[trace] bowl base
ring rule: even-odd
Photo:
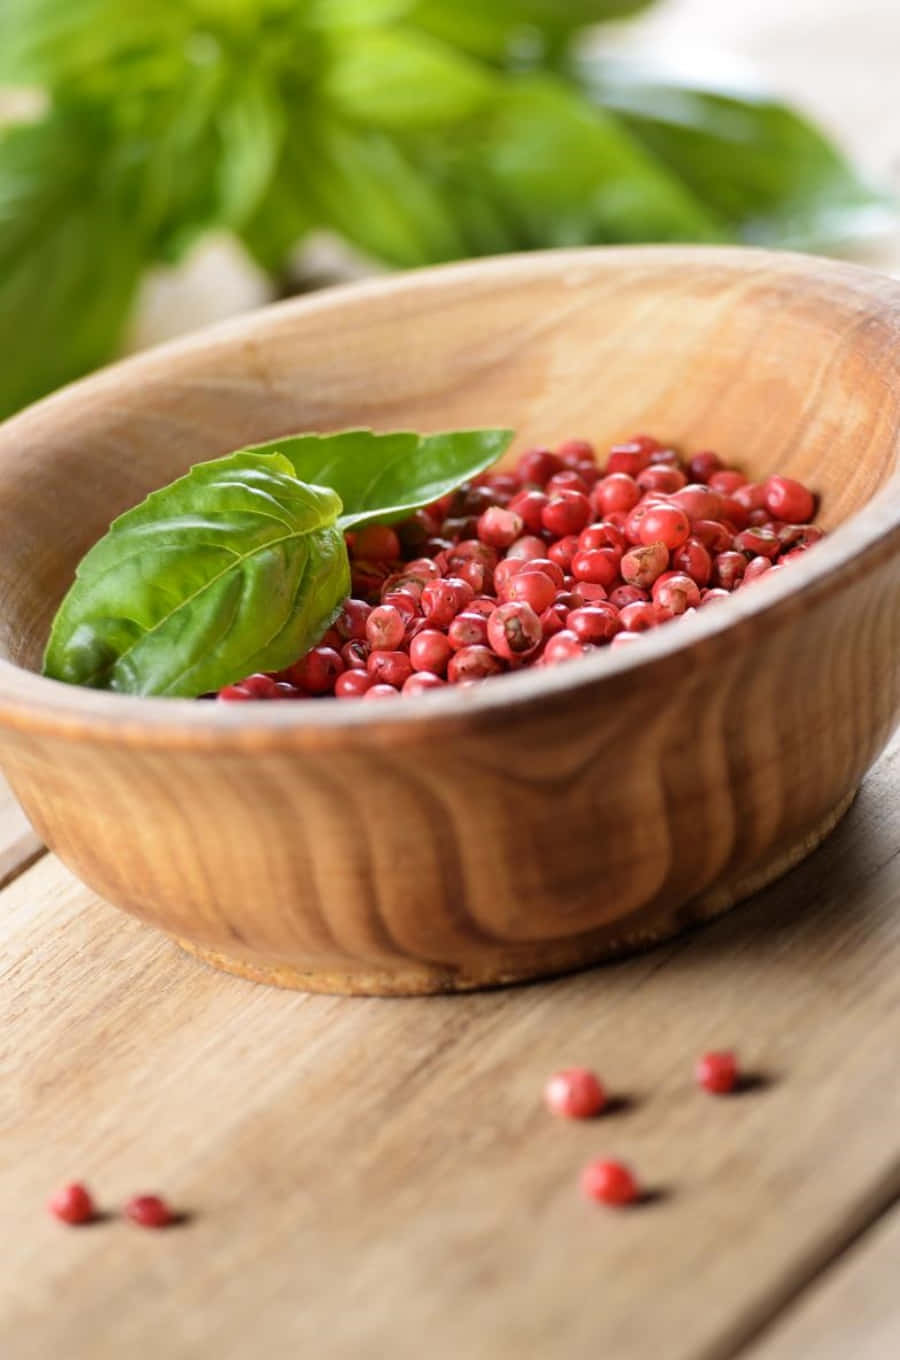
[[[304,970],[285,962],[274,962],[225,954],[181,938],[175,941],[184,950],[213,967],[248,980],[282,988],[316,993],[394,997],[471,991],[534,980],[586,968],[627,953],[645,949],[702,922],[709,921],[771,884],[805,859],[828,836],[852,804],[857,792],[855,788],[800,840],[748,874],[732,882],[720,883],[671,911],[661,914],[656,926],[628,930],[627,918],[618,932],[612,924],[590,934],[535,945],[524,959],[522,949],[507,968],[495,958],[482,969],[457,969],[398,959],[397,966],[386,971],[361,967],[352,971]]]

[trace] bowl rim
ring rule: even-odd
[[[394,742],[429,732],[468,729],[480,720],[491,724],[519,721],[524,713],[601,685],[628,684],[630,676],[667,666],[683,676],[686,656],[706,666],[731,649],[731,637],[741,631],[788,621],[821,595],[833,593],[853,575],[869,572],[878,560],[900,555],[900,466],[875,496],[791,568],[722,603],[681,620],[678,628],[651,630],[634,646],[601,650],[560,666],[525,670],[502,677],[503,683],[460,688],[451,686],[396,704],[221,704],[190,699],[127,695],[66,685],[0,657],[0,728],[132,746],[227,748],[342,745],[344,734],[353,733],[354,744]],[[554,275],[583,268],[615,270],[645,263],[710,265],[739,272],[774,270],[820,287],[824,301],[837,290],[868,303],[872,316],[891,321],[900,335],[900,282],[862,267],[808,255],[743,247],[671,246],[623,246],[548,250],[478,259],[388,275],[273,304],[203,329],[115,363],[54,393],[0,424],[0,440],[28,438],[30,424],[58,418],[127,376],[135,384],[210,346],[247,340],[305,316],[369,298],[454,287],[483,275],[517,277]]]

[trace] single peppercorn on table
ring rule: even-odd
[[[6,1048],[0,1190],[5,1242],[0,1280],[0,1356],[12,1360],[243,1360],[311,1354],[326,1360],[382,1360],[382,1356],[464,1360],[885,1360],[900,1353],[900,1317],[894,1280],[900,1236],[900,737],[873,770],[835,833],[797,870],[711,926],[629,960],[552,982],[467,996],[394,1001],[313,996],[264,988],[200,966],[164,938],[102,903],[38,846],[8,796],[0,802],[2,1029]],[[544,1086],[553,1073],[574,1065],[594,1069],[607,1092],[603,1113],[590,1120],[556,1119],[545,1106]],[[613,1208],[583,1198],[582,1174],[592,1161],[625,1163],[643,1192],[636,1203]],[[749,1080],[740,1093],[714,1096],[696,1085],[695,1062],[705,1052],[734,1049]],[[66,1226],[47,1213],[47,1197],[69,1180],[86,1184],[102,1218],[88,1226]],[[156,1191],[183,1220],[150,1234],[122,1214],[130,1197]]]

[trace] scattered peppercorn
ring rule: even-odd
[[[738,1082],[739,1072],[736,1056],[732,1051],[707,1052],[699,1058],[695,1066],[695,1075],[697,1083],[709,1092],[716,1094],[726,1094],[733,1091]]]
[[[552,1113],[569,1118],[589,1118],[599,1113],[606,1103],[606,1095],[603,1087],[594,1073],[587,1068],[571,1068],[556,1073],[547,1082],[544,1093],[546,1105]]]
[[[96,1215],[93,1199],[85,1186],[79,1183],[71,1183],[62,1187],[53,1194],[48,1202],[49,1212],[59,1220],[70,1225],[81,1225],[91,1222]]]
[[[157,1195],[136,1195],[128,1201],[123,1209],[126,1217],[136,1224],[142,1227],[156,1229],[166,1227],[174,1222],[175,1216],[170,1208],[163,1199]]]
[[[582,1191],[586,1198],[614,1206],[622,1206],[632,1203],[638,1196],[638,1187],[635,1177],[628,1167],[619,1162],[599,1159],[587,1164],[582,1173],[581,1181]]]

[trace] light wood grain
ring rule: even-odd
[[[834,1269],[818,1278],[814,1289],[758,1342],[746,1351],[745,1360],[855,1360],[886,1360],[896,1354],[900,1343],[900,1301],[897,1290],[897,1270],[900,1259],[900,1213],[895,1209],[839,1260]]]
[[[0,889],[16,875],[42,852],[42,843],[32,828],[20,806],[14,797],[5,780],[0,775]]]
[[[900,286],[863,270],[763,252],[656,248],[548,253],[427,271],[288,304],[134,360],[49,399],[0,429],[0,649],[0,760],[40,836],[102,896],[155,923],[222,966],[277,983],[316,989],[403,993],[463,988],[559,971],[659,938],[721,910],[786,869],[828,833],[896,723],[900,706]],[[232,706],[124,698],[52,683],[33,674],[53,611],[82,553],[116,513],[201,458],[289,430],[359,425],[432,429],[485,423],[517,426],[517,447],[580,431],[604,443],[640,425],[692,448],[713,446],[757,477],[775,469],[809,480],[822,497],[822,524],[837,531],[785,574],[643,640],[640,647],[381,708],[337,703]]]
[[[648,955],[558,982],[461,999],[358,1001],[278,993],[198,968],[169,943],[101,904],[48,857],[5,891],[0,919],[4,1008],[0,1206],[7,1244],[0,1279],[0,1352],[18,1360],[151,1360],[238,1360],[312,1352],[328,1360],[431,1356],[438,1360],[594,1360],[724,1360],[896,1192],[900,1018],[900,806],[896,797],[900,744],[895,744],[834,836],[804,866],[730,918]],[[84,1175],[111,1211],[130,1191],[158,1188],[194,1217],[182,1230],[153,1236],[116,1222],[72,1232],[47,1219],[41,1203],[57,1181]],[[561,1125],[540,1108],[540,1086],[554,1067],[592,1062],[629,1107],[586,1125]],[[659,1200],[618,1215],[580,1202],[576,1175],[587,1157],[625,1156]],[[692,1059],[704,1047],[730,1044],[770,1084],[734,1099],[713,1099],[692,1087]]]

